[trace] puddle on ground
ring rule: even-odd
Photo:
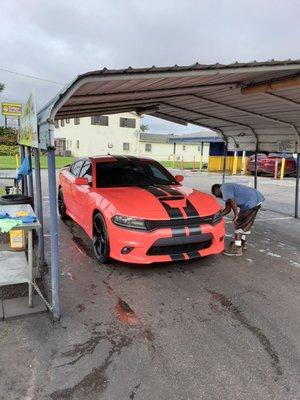
[[[136,314],[125,301],[119,298],[115,307],[117,314],[117,315],[119,319],[123,324],[136,326],[135,325],[140,325],[140,320]]]

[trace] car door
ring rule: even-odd
[[[82,166],[78,176],[88,179],[89,183],[88,185],[74,185],[75,188],[74,193],[74,214],[76,215],[76,219],[77,223],[81,225],[85,230],[88,229],[89,219],[89,207],[90,203],[88,198],[91,191],[92,175],[92,164],[90,160],[85,160]]]
[[[71,165],[69,172],[69,177],[65,192],[63,193],[67,207],[72,217],[72,218],[76,220],[76,215],[74,214],[76,211],[75,203],[76,191],[75,179],[78,177],[82,167],[85,160],[78,160]]]

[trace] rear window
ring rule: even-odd
[[[160,164],[153,161],[129,160],[125,158],[120,160],[96,164],[96,187],[100,188],[111,187],[143,186],[142,187],[157,185],[174,185],[178,184],[174,177]]]

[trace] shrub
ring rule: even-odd
[[[19,146],[13,145],[9,145],[0,144],[0,156],[13,156],[19,153]]]

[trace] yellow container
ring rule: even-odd
[[[26,243],[25,242],[25,237],[24,230],[13,230],[9,232],[10,240],[10,245],[12,249],[17,250],[24,250],[25,248]]]

